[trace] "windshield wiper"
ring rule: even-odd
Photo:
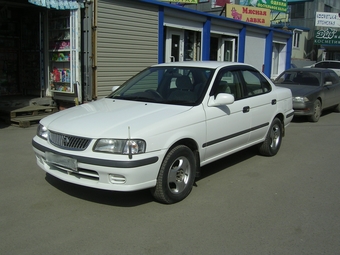
[[[113,99],[117,99],[133,101],[150,102],[163,102],[163,100],[161,100],[153,98],[148,97],[134,96],[115,96],[111,98]]]

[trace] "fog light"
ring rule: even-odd
[[[109,181],[113,184],[124,184],[126,182],[126,178],[124,176],[116,174],[109,174]]]

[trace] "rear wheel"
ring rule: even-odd
[[[321,111],[322,111],[321,107],[321,103],[320,100],[316,99],[313,105],[313,113],[310,117],[309,115],[309,120],[312,122],[318,122],[321,115]]]
[[[265,141],[261,144],[259,146],[259,152],[261,155],[268,156],[272,156],[276,155],[280,148],[282,140],[283,133],[283,129],[282,122],[277,118],[275,118],[272,123],[266,137]]]
[[[188,196],[192,189],[195,177],[195,160],[193,152],[187,147],[183,145],[180,145],[170,150],[166,156],[162,164],[157,178],[157,182],[155,187],[150,190],[155,199],[163,203],[169,204],[178,202],[182,200]]]

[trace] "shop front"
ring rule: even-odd
[[[5,102],[5,106],[10,106],[17,105],[20,101],[25,107],[31,99],[38,104],[49,104],[53,103],[53,99],[59,98],[62,100],[77,101],[81,100],[80,86],[81,82],[80,63],[80,10],[81,6],[75,1],[58,1],[20,0],[14,0],[10,1],[0,1],[0,101]]]

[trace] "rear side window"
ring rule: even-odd
[[[243,72],[242,70],[242,75],[245,82],[246,88],[246,92],[245,96],[247,97],[252,96],[263,94],[268,92],[271,91],[271,86],[267,80],[258,72],[253,70],[244,70]]]
[[[314,67],[319,68],[327,68],[328,67],[326,62],[321,62],[314,65],[316,66]]]
[[[340,63],[334,62],[329,62],[328,64],[328,68],[340,69]]]
[[[339,82],[339,79],[338,75],[332,72],[333,73],[326,73],[325,76],[324,82],[332,82],[330,83],[335,84]]]

